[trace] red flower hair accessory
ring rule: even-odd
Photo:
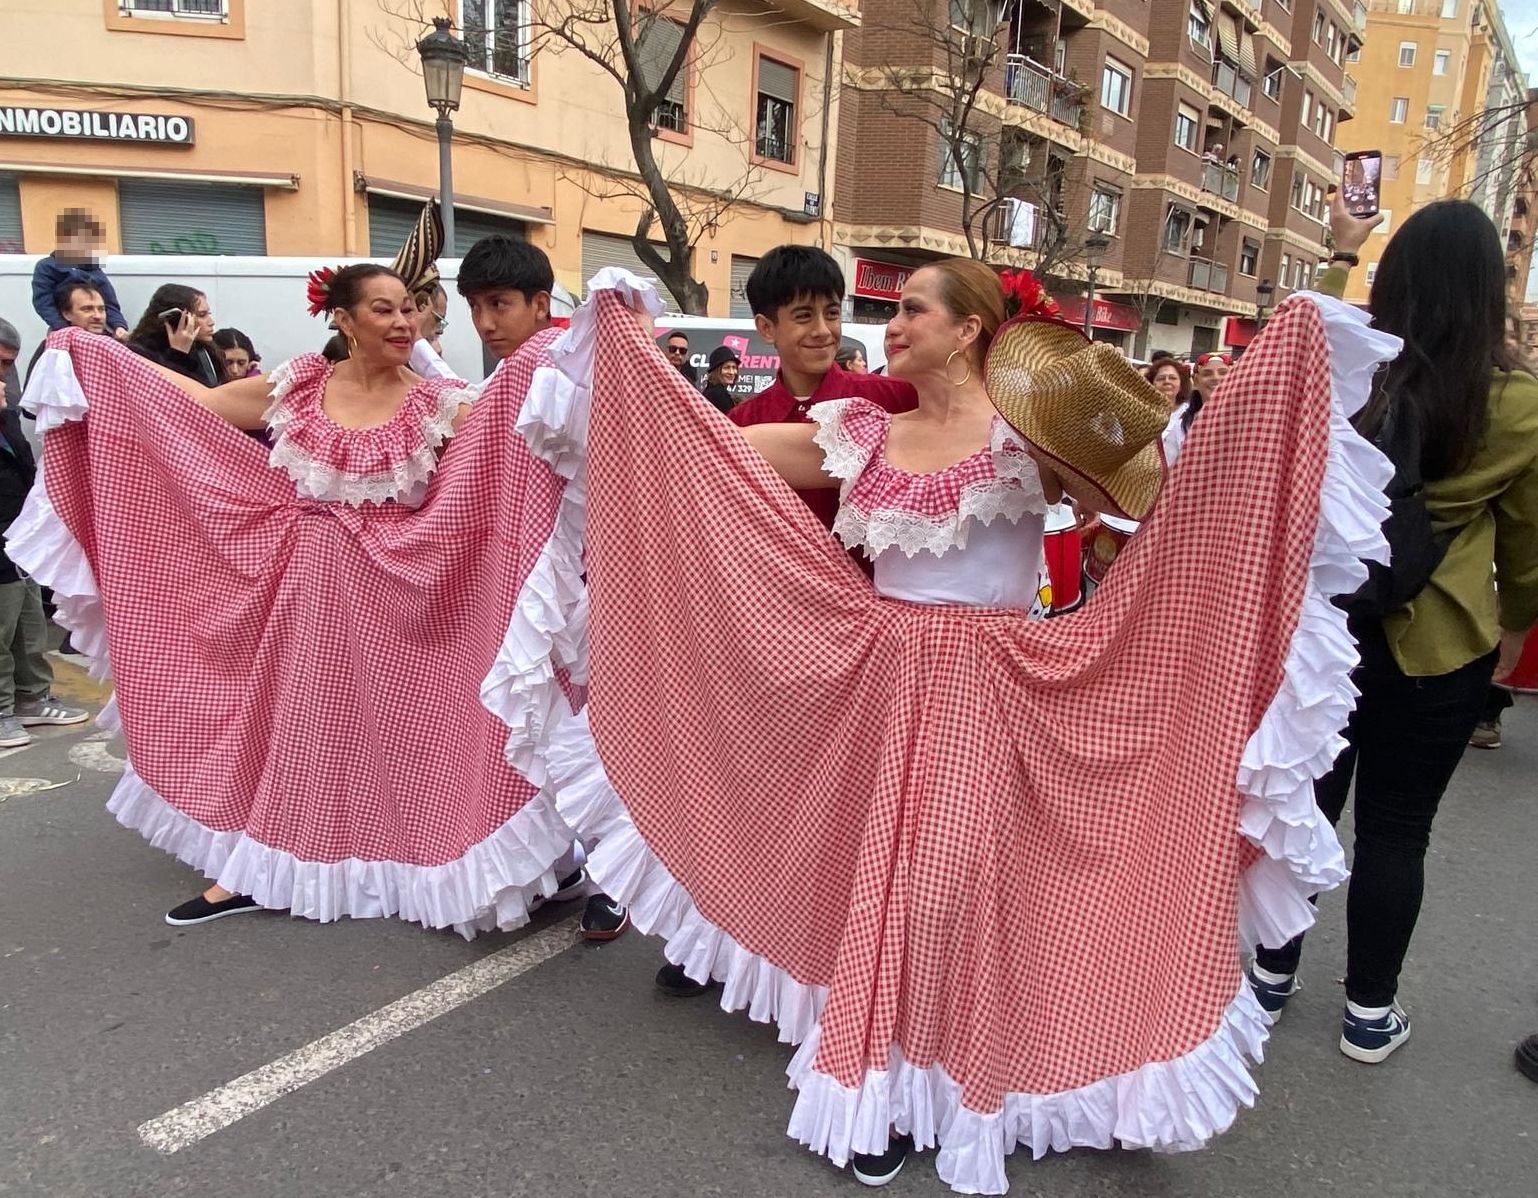
[[[311,272],[308,276],[307,287],[307,297],[309,301],[309,315],[319,316],[329,308],[331,283],[337,272],[334,268],[324,267]]]
[[[1007,270],[1001,272],[1000,281],[1004,291],[1006,317],[1011,318],[1022,316],[1061,319],[1062,315],[1060,306],[1048,296],[1045,288],[1029,270],[1023,269],[1017,271]]]

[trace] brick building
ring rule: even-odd
[[[1154,347],[1183,351],[1243,345],[1252,334],[1259,287],[1271,282],[1271,303],[1309,282],[1324,257],[1325,186],[1338,175],[1334,140],[1338,124],[1353,117],[1355,84],[1345,70],[1345,57],[1360,46],[1367,10],[1338,0],[1064,0],[1014,0],[1001,8],[974,0],[872,0],[864,0],[861,28],[845,33],[835,237],[850,261],[857,318],[883,318],[904,269],[943,255],[975,253],[997,263],[1039,266],[1071,316],[1082,318],[1086,285],[1093,268],[1097,302],[1091,315],[1096,335],[1140,354]],[[966,62],[964,50],[988,59],[967,131],[977,186],[960,186],[944,122],[925,119],[924,103],[945,87],[925,89],[926,80]]]

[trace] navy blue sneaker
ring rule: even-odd
[[[1380,1063],[1409,1039],[1412,1025],[1403,1009],[1395,1002],[1383,1016],[1367,1017],[1360,1014],[1356,1004],[1348,1002],[1343,1019],[1343,1031],[1339,1046],[1343,1054],[1362,1063]]]
[[[1301,987],[1296,974],[1282,975],[1268,972],[1253,962],[1246,971],[1246,978],[1269,1023],[1274,1025],[1280,1018],[1289,1000]]]

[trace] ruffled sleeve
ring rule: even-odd
[[[860,397],[819,402],[807,410],[816,427],[814,442],[824,453],[824,469],[831,476],[840,480],[842,497],[865,470],[873,455],[879,455],[890,425],[890,414],[871,402]]]
[[[398,502],[412,507],[421,505],[443,445],[452,436],[458,409],[476,399],[477,390],[457,379],[430,378],[411,388],[395,415],[379,425],[359,429],[339,427],[325,415],[322,400],[332,368],[322,356],[310,353],[280,365],[272,374],[271,402],[264,419],[274,441],[269,463],[291,475],[302,498],[351,504]]]

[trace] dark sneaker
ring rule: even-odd
[[[1246,978],[1256,999],[1266,1015],[1268,1023],[1275,1024],[1281,1017],[1288,1001],[1302,987],[1295,974],[1283,975],[1268,972],[1253,962],[1246,972]]]
[[[579,924],[579,934],[583,939],[593,942],[605,942],[615,940],[630,927],[630,920],[626,909],[605,895],[596,893],[589,898]]]
[[[1515,1064],[1519,1071],[1525,1076],[1534,1082],[1538,1082],[1538,1034],[1527,1038],[1518,1047],[1515,1054]]]
[[[206,923],[232,915],[263,910],[251,897],[236,895],[218,902],[211,902],[201,895],[180,905],[166,914],[165,923],[175,926],[185,926]]]
[[[1481,721],[1476,727],[1469,740],[1469,746],[1487,750],[1499,749],[1502,745],[1501,726],[1499,720]]]
[[[0,715],[0,748],[15,748],[22,747],[31,743],[33,739],[23,726],[20,720],[13,715]]]
[[[556,891],[550,896],[535,895],[529,902],[529,909],[532,913],[548,903],[568,902],[581,896],[587,885],[587,878],[584,870],[579,870],[558,881]]]
[[[1386,1014],[1375,1017],[1364,1016],[1355,1009],[1355,1003],[1348,1003],[1343,1020],[1343,1031],[1339,1046],[1342,1053],[1355,1060],[1365,1063],[1378,1063],[1384,1060],[1408,1040],[1411,1030],[1410,1022],[1405,1012],[1395,1002]]]
[[[914,1142],[911,1134],[892,1137],[886,1151],[878,1155],[866,1154],[854,1154],[851,1160],[852,1171],[857,1180],[868,1186],[882,1186],[893,1180],[901,1171],[909,1155],[914,1149]]]
[[[17,702],[14,714],[24,726],[53,725],[65,726],[83,723],[90,719],[90,713],[86,708],[62,702],[50,694],[37,699]]]
[[[716,987],[717,983],[713,981],[704,983],[698,982],[688,977],[683,966],[669,963],[663,966],[656,975],[655,984],[664,993],[673,997],[695,997],[706,993]]]

